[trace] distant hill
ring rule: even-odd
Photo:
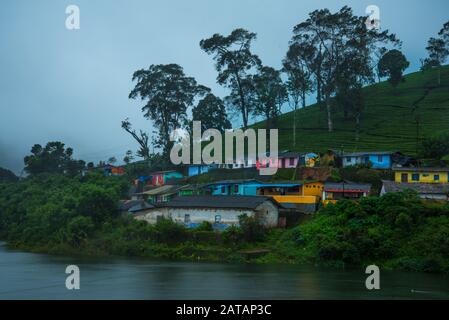
[[[449,132],[449,66],[444,66],[441,71],[441,85],[438,86],[437,79],[438,73],[437,69],[412,73],[405,76],[405,81],[395,89],[386,81],[363,88],[366,107],[361,117],[361,126],[359,140],[355,141],[355,122],[351,119],[345,120],[341,111],[333,113],[334,131],[330,134],[327,130],[326,114],[324,108],[315,104],[297,111],[296,118],[296,145],[293,146],[292,124],[293,112],[283,114],[277,118],[276,126],[279,130],[279,150],[314,151],[322,152],[328,149],[342,149],[347,152],[362,151],[388,151],[399,150],[408,154],[415,154],[417,145],[417,130],[419,135],[419,141],[426,137],[444,132]],[[261,122],[254,125],[254,127],[263,127],[265,123]],[[416,124],[417,117],[419,121],[419,129]]]
[[[7,169],[1,168],[0,166],[0,182],[14,182],[18,180],[18,178],[14,173]]]

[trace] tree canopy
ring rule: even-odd
[[[259,72],[253,77],[256,100],[255,109],[255,114],[263,116],[267,123],[267,129],[270,129],[272,120],[280,114],[282,105],[287,99],[287,91],[281,79],[281,72],[271,67],[264,66],[260,68]]]
[[[192,115],[193,121],[201,121],[201,127],[202,131],[209,129],[216,129],[222,132],[233,127],[228,119],[225,106],[223,101],[218,97],[211,93],[208,93],[204,98],[200,100],[198,104],[192,110]]]
[[[378,70],[381,77],[389,76],[388,80],[395,88],[403,79],[403,74],[404,70],[408,68],[409,64],[406,58],[401,51],[395,49],[389,51],[383,55],[379,62]]]
[[[248,95],[251,95],[251,87],[249,84],[249,78],[256,68],[262,64],[259,57],[251,52],[251,42],[256,39],[256,34],[240,28],[232,31],[230,35],[226,36],[215,34],[210,38],[201,40],[200,47],[208,54],[213,55],[216,62],[215,66],[218,73],[217,80],[219,84],[230,88],[231,92],[230,96],[227,100],[233,108],[237,110],[242,116],[243,126],[247,128],[249,117],[252,111],[252,107],[248,100]]]
[[[31,175],[43,173],[54,173],[71,175],[75,175],[81,173],[85,166],[85,162],[82,160],[75,160],[72,158],[73,152],[73,148],[66,148],[64,143],[55,141],[57,142],[48,142],[44,148],[39,144],[34,145],[31,150],[31,155],[26,156],[24,159],[25,167],[25,171]]]
[[[147,69],[142,69],[134,72],[132,80],[137,82],[134,88],[129,95],[129,99],[135,99],[140,97],[141,100],[146,101],[142,109],[145,117],[152,120],[158,130],[158,137],[156,140],[156,146],[161,147],[164,155],[168,155],[171,147],[170,136],[171,132],[183,126],[187,120],[187,109],[193,105],[196,98],[207,93],[209,89],[198,84],[194,78],[185,75],[182,67],[176,64],[160,64],[158,65],[152,65]]]
[[[18,180],[18,177],[11,171],[7,169],[3,168],[0,167],[0,182],[14,182]]]
[[[375,29],[367,29],[365,24],[366,18],[354,15],[350,7],[345,6],[334,14],[327,9],[316,10],[310,13],[308,18],[294,27],[292,40],[290,42],[290,50],[295,52],[298,58],[303,60],[305,64],[313,75],[316,86],[318,103],[324,98],[326,107],[328,130],[333,131],[331,99],[337,92],[339,76],[342,72],[342,68],[347,68],[356,62],[357,68],[350,68],[355,73],[353,78],[362,83],[373,80],[374,74],[372,61],[377,51],[381,49],[382,45],[399,43],[394,34],[390,34],[387,30],[381,32]]]

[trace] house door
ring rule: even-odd
[[[402,175],[401,173],[401,182],[408,182],[408,175],[407,173],[403,173]]]

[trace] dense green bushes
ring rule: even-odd
[[[376,197],[362,199],[359,203],[348,201],[341,201],[334,205],[330,205],[320,211],[311,222],[298,226],[286,233],[284,241],[293,243],[298,247],[293,250],[301,249],[311,262],[335,265],[361,265],[371,263],[381,264],[388,267],[406,269],[418,271],[449,271],[449,205],[424,204],[414,193],[402,193],[388,194],[380,198]]]
[[[107,178],[99,174],[93,174],[86,177],[71,178],[60,175],[41,174],[16,183],[0,184],[0,235],[8,240],[18,243],[43,246],[58,243],[67,243],[77,247],[83,243],[104,223],[117,217],[118,201],[125,193],[128,187],[127,182],[122,179],[113,177]]]
[[[155,225],[150,225],[145,222],[138,221],[126,214],[121,214],[118,210],[120,199],[125,197],[129,184],[121,177],[105,177],[99,173],[93,172],[84,177],[70,177],[53,174],[40,174],[15,183],[0,183],[0,237],[16,247],[55,253],[107,254],[167,257],[183,259],[206,255],[214,260],[214,252],[223,258],[223,250],[228,243],[220,232],[213,231],[211,223],[204,222],[194,231],[167,219],[162,219]],[[261,240],[265,231],[253,218],[242,217],[242,229],[236,228],[239,236],[233,240],[232,248],[240,243]]]

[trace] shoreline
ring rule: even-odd
[[[295,261],[291,259],[280,260],[268,259],[244,259],[242,254],[237,251],[233,251],[226,259],[212,259],[197,257],[168,257],[162,254],[158,255],[121,255],[103,251],[87,252],[76,249],[65,251],[54,247],[47,251],[42,247],[34,247],[26,245],[16,245],[4,240],[0,240],[0,246],[4,246],[9,250],[28,253],[47,255],[57,257],[61,257],[91,259],[99,258],[108,259],[132,259],[158,261],[178,263],[184,262],[193,263],[208,263],[215,264],[260,266],[264,265],[269,266],[294,266],[307,268],[311,268],[315,270],[329,269],[337,271],[342,271],[361,270],[362,273],[368,265],[373,264],[379,266],[383,271],[392,272],[403,272],[421,274],[448,275],[445,271],[437,272],[430,272],[415,270],[411,270],[404,268],[393,268],[384,263],[367,263],[363,265],[352,265],[341,263],[317,263],[302,261]],[[176,252],[178,246],[175,246],[170,248]],[[240,257],[240,259],[230,259],[233,257]],[[194,249],[194,246],[189,247]]]

